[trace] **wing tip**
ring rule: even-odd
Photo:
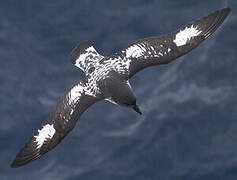
[[[217,30],[220,25],[221,27],[221,25],[227,17],[229,14],[231,10],[232,9],[228,7],[226,8],[225,8],[218,10],[214,12],[209,15],[210,19],[213,15],[215,17],[212,23],[211,22],[209,26],[203,33],[204,37],[207,38]]]
[[[10,166],[12,168],[17,168],[27,164],[30,163],[30,162],[35,160],[39,158],[40,156],[39,154],[38,156],[32,157],[30,157],[26,159],[24,159],[16,157]]]
[[[12,168],[16,168],[20,166],[16,161],[16,159],[11,163],[10,167]]]
[[[230,13],[231,9],[230,7],[227,7],[220,10],[221,11],[227,11],[225,12]]]
[[[17,157],[12,163],[10,166],[12,168],[17,168],[25,165],[34,160],[36,159],[32,159],[24,161],[20,160],[22,159],[17,159]]]
[[[40,156],[41,158],[41,154],[40,151],[33,151],[33,154],[31,151],[30,154],[25,155],[26,152],[28,152],[27,150],[25,153],[25,148],[23,148],[17,155],[13,161],[10,166],[12,168],[17,168],[35,160],[39,158]]]

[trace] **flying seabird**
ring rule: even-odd
[[[211,35],[223,22],[230,12],[230,8],[223,8],[212,13],[205,17],[199,19],[181,28],[174,32],[168,34],[141,39],[131,44],[127,47],[108,57],[103,56],[98,53],[89,41],[83,42],[74,48],[70,55],[70,61],[86,73],[86,77],[80,80],[69,88],[58,101],[53,111],[46,122],[37,130],[17,155],[10,167],[16,168],[37,159],[42,155],[54,148],[74,127],[77,121],[85,110],[96,102],[103,100],[107,100],[113,103],[134,109],[137,113],[142,114],[136,102],[136,98],[128,80],[137,72],[147,67],[162,64],[167,64],[192,50]]]

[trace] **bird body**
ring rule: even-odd
[[[185,26],[172,33],[147,38],[139,40],[131,44],[127,47],[112,55],[107,57],[100,55],[91,44],[89,41],[81,43],[73,49],[70,55],[70,61],[76,66],[83,70],[86,76],[71,86],[58,101],[53,111],[46,122],[38,129],[20,151],[11,165],[11,167],[18,167],[33,161],[52,149],[74,128],[77,121],[86,109],[95,103],[102,100],[106,100],[116,104],[134,109],[137,113],[142,114],[136,102],[136,98],[129,81],[132,76],[139,71],[147,67],[156,65],[167,64],[181,56],[189,52],[210,36],[223,22],[230,12],[230,8],[225,8],[220,10],[216,11]]]

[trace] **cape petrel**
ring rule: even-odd
[[[131,44],[127,47],[108,57],[100,55],[94,48],[89,41],[81,43],[73,49],[70,55],[70,61],[86,73],[86,77],[80,80],[69,88],[58,101],[53,111],[46,122],[38,129],[20,151],[11,165],[14,168],[24,165],[38,158],[55,147],[74,127],[77,121],[85,110],[90,106],[99,101],[106,100],[116,104],[134,109],[137,113],[142,114],[136,102],[136,98],[128,80],[137,72],[147,67],[162,64],[167,64],[192,50],[211,35],[223,22],[230,12],[230,8],[223,8],[212,13],[205,17],[199,19],[181,28],[174,32],[168,34],[141,39]]]

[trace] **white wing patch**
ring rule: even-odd
[[[192,25],[189,27],[184,28],[186,29],[181,30],[177,33],[175,38],[173,42],[176,43],[177,46],[181,46],[186,44],[188,40],[189,40],[193,37],[197,36],[202,32],[200,31],[195,27]]]
[[[82,86],[78,85],[75,86],[71,89],[68,101],[69,104],[72,104],[79,100],[81,95],[82,94],[84,90]]]
[[[127,58],[133,57],[131,58],[137,58],[144,55],[142,54],[147,50],[143,47],[138,45],[134,45],[130,46],[126,51],[126,54]]]
[[[53,139],[52,138],[56,131],[54,128],[54,125],[47,124],[43,126],[41,130],[38,130],[38,132],[39,134],[33,137],[35,137],[35,142],[37,143],[37,147],[38,149],[44,144],[45,140],[49,139]]]
[[[79,83],[79,84],[74,86],[70,91],[69,95],[68,96],[68,103],[71,104],[75,104],[75,102],[79,101],[82,95],[83,94],[95,97],[98,92],[96,84],[94,84],[90,83],[92,84],[87,83],[85,88],[84,85]],[[93,90],[96,89],[97,91]]]

